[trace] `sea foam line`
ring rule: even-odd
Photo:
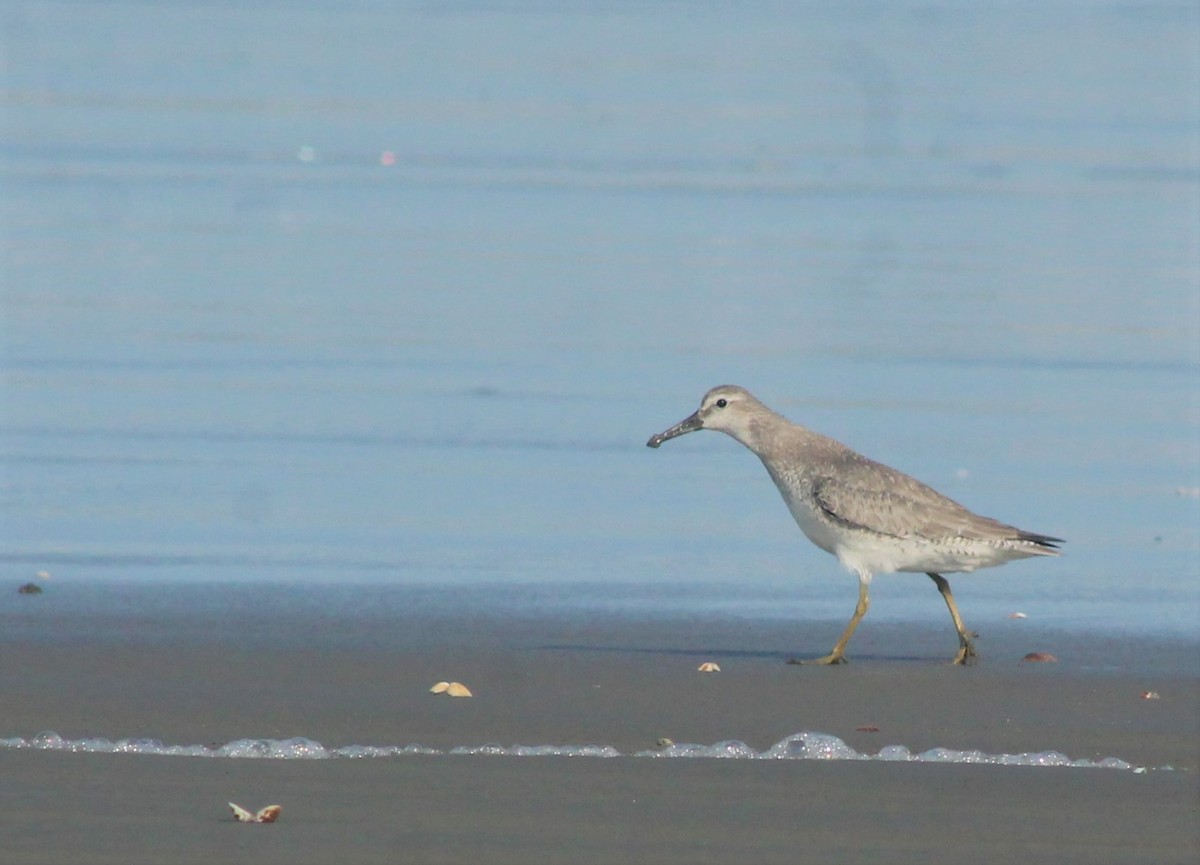
[[[1146,771],[1114,756],[1097,760],[1073,759],[1057,751],[991,754],[982,751],[935,748],[914,754],[905,745],[888,745],[875,754],[860,753],[832,734],[806,731],[792,734],[764,751],[757,751],[739,740],[728,740],[709,745],[679,743],[626,755],[609,745],[511,745],[490,744],[439,749],[415,744],[400,746],[350,745],[332,748],[302,736],[286,739],[240,739],[218,746],[190,745],[168,745],[156,739],[131,738],[114,741],[104,738],[67,739],[49,730],[27,739],[19,737],[0,739],[1,748],[92,753],[136,754],[195,757],[269,759],[353,759],[425,755],[549,756],[566,757],[608,757],[780,760],[839,760],[1091,768],[1110,768],[1142,772]]]

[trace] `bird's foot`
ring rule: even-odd
[[[966,666],[973,665],[977,659],[977,655],[973,643],[968,639],[964,638],[960,640],[960,649],[954,658],[951,663],[955,665],[961,665]]]
[[[848,663],[848,659],[842,654],[838,653],[836,654],[832,653],[824,657],[813,659],[800,659],[792,658],[787,661],[788,664],[810,666],[843,664]]]

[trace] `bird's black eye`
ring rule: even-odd
[[[729,404],[725,398],[721,398],[716,401],[715,405],[719,408],[724,408]]]

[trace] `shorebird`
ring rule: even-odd
[[[977,514],[904,473],[867,458],[835,440],[787,420],[739,386],[723,385],[707,391],[697,412],[648,440],[647,445],[655,449],[668,440],[703,428],[724,432],[751,450],[761,460],[803,533],[818,547],[836,556],[842,565],[859,578],[859,598],[852,619],[828,655],[799,664],[844,664],[846,647],[869,606],[869,588],[873,575],[896,572],[925,573],[934,581],[948,608],[960,641],[954,664],[969,664],[977,654],[943,573],[968,572],[1026,557],[1059,555],[1060,538],[1029,532]]]

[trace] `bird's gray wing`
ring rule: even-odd
[[[878,463],[847,476],[818,478],[814,485],[814,495],[818,505],[830,518],[844,525],[899,538],[920,537],[935,540],[966,538],[992,542],[1020,538],[1020,530],[995,520],[975,514],[961,505],[911,477],[879,465],[886,472],[872,471]]]

